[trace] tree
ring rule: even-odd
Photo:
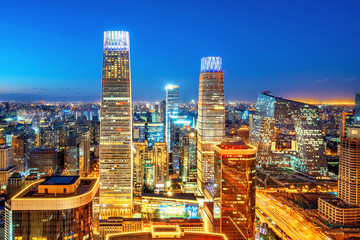
[[[153,217],[156,218],[160,218],[161,216],[161,212],[159,208],[156,208],[153,212]]]

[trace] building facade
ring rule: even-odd
[[[77,135],[77,136],[67,138],[65,152],[65,159],[64,166],[68,171],[70,175],[80,175],[80,170],[82,170],[84,166],[83,158],[80,158],[80,146],[82,138],[80,138],[82,137]]]
[[[166,141],[168,145],[169,152],[171,152],[172,151],[171,146],[171,127],[172,121],[176,119],[176,118],[179,113],[179,86],[175,85],[170,85],[166,86],[166,124],[165,122],[166,130],[165,129],[166,137]]]
[[[131,88],[130,57],[130,46],[129,33],[125,31],[106,31],[104,35],[103,58],[102,79],[101,110],[100,135],[100,179],[101,183],[100,192],[100,215],[103,220],[110,216],[117,217],[122,217],[131,215],[133,207],[133,179],[132,175],[133,167],[132,144],[132,111]]]
[[[80,154],[80,162],[83,163],[82,166],[82,168],[80,168],[80,176],[84,176],[84,177],[90,174],[90,154],[91,142],[91,138],[90,131],[86,131],[81,134]]]
[[[197,136],[197,174],[198,190],[199,194],[203,194],[205,187],[213,181],[213,162],[214,146],[221,143],[223,141],[225,133],[225,118],[224,83],[222,65],[222,59],[219,57],[205,57],[201,59],[201,70],[199,82],[198,116],[197,127],[198,127]]]
[[[15,164],[14,166],[13,155],[13,147],[7,144],[0,144],[0,177],[1,191],[5,190],[8,182],[8,178],[17,170],[17,166]]]
[[[163,191],[166,183],[169,179],[169,156],[167,148],[167,144],[165,142],[159,143],[155,143],[150,150],[146,141],[145,143],[134,143],[134,187],[137,192],[141,193],[144,187],[148,188],[152,190],[159,188]]]
[[[214,173],[215,177],[214,184],[214,204],[216,209],[220,209],[220,230],[230,240],[250,240],[255,238],[255,204],[256,182],[256,155],[257,149],[250,145],[245,144],[241,142],[223,142],[222,144],[216,145],[214,150],[215,154],[214,159]],[[219,217],[215,214],[215,218]]]
[[[322,131],[322,127],[318,107],[308,104],[281,98],[270,95],[269,92],[258,93],[256,111],[252,118],[250,125],[250,143],[258,148],[257,157],[258,166],[265,167],[273,166],[278,167],[291,167],[318,178],[327,178],[327,165],[325,153],[325,148]]]
[[[98,179],[94,178],[87,178],[81,179],[76,176],[55,176],[47,179],[38,180],[25,188],[12,198],[11,201],[6,203],[5,212],[5,240],[21,239],[23,240],[46,239],[75,239],[73,240],[93,239],[93,199],[97,196],[100,183]]]
[[[346,136],[341,138],[340,144],[338,186],[338,198],[329,199],[319,198],[318,203],[318,207],[319,215],[330,222],[349,227],[352,226],[360,226],[360,184],[358,180],[358,176],[360,169],[360,128],[346,128]]]
[[[30,173],[33,174],[37,175],[39,177],[48,173],[49,172],[53,172],[57,169],[58,161],[58,149],[50,148],[51,149],[46,149],[36,148],[29,153],[29,163]]]
[[[147,130],[147,136],[148,144],[149,148],[152,148],[156,142],[164,142],[164,124],[160,122],[154,122],[152,123],[148,123]]]
[[[340,146],[340,150],[338,186],[338,197],[351,204],[360,205],[360,182],[357,181],[360,170],[360,128],[348,128],[346,137],[341,139]]]

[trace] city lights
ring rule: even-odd
[[[360,44],[360,3],[356,1],[286,1],[276,4],[270,1],[191,1],[184,3],[176,1],[114,1],[110,3],[79,0],[70,4],[65,1],[50,1],[46,4],[37,4],[31,1],[6,1],[1,4],[1,23],[3,35],[0,39],[0,158],[0,240],[152,240],[156,239],[205,240],[337,240],[360,239],[360,76]]]

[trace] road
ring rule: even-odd
[[[300,214],[288,207],[284,205],[275,198],[270,195],[260,191],[257,191],[256,196],[256,204],[258,208],[262,211],[284,232],[290,237],[295,240],[332,240],[323,233],[317,230],[315,225],[303,218]]]

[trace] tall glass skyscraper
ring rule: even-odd
[[[225,118],[224,95],[224,84],[222,66],[222,59],[219,57],[205,57],[201,59],[201,70],[199,82],[198,116],[197,159],[197,166],[198,188],[199,194],[203,194],[204,189],[209,183],[213,182],[214,175],[213,174],[213,167],[214,169],[213,161],[214,145],[219,144],[223,141],[225,133]]]
[[[327,178],[327,167],[322,129],[318,107],[304,103],[273,96],[268,92],[259,93],[256,106],[256,111],[251,121],[250,143],[258,148],[257,155],[257,162],[259,166],[264,167],[272,166],[283,167],[291,167],[319,178]],[[284,135],[281,139],[276,132],[276,129]],[[290,146],[286,148],[283,146]]]
[[[167,85],[166,88],[166,131],[165,129],[166,136],[166,140],[168,147],[170,153],[171,151],[171,128],[172,120],[176,118],[179,113],[179,87],[176,85]]]
[[[132,212],[133,200],[133,177],[132,132],[132,117],[131,84],[130,61],[130,50],[129,33],[126,31],[105,31],[104,36],[102,82],[101,109],[100,144],[100,179],[101,183],[100,192],[100,215],[101,219],[106,219],[109,217],[129,216]]]
[[[256,148],[250,145],[245,144],[241,142],[225,142],[215,146],[214,167],[214,201],[215,207],[214,212],[219,208],[221,212],[220,217],[220,229],[221,233],[225,234],[229,240],[247,240],[254,239],[255,233],[255,215],[256,171]],[[220,216],[215,216],[215,218]]]

